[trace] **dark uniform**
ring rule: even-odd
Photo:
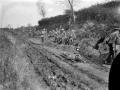
[[[114,58],[114,52],[112,43],[107,43],[107,44],[109,47],[109,54],[107,58],[106,57],[106,62],[104,62],[108,64],[109,63],[110,64]]]
[[[100,38],[95,46],[95,49],[99,49],[101,54],[104,54],[108,53],[108,55],[106,59],[105,57],[105,62],[103,62],[107,64],[111,64],[111,63],[115,57],[116,55],[115,56],[116,52],[115,53],[116,49],[116,41],[118,37],[119,33],[119,31],[116,31],[112,33],[106,38]],[[103,44],[101,45],[102,47],[102,48],[98,45]],[[104,47],[107,45],[109,48]],[[108,50],[105,50],[106,49]],[[102,50],[102,53],[101,52]]]
[[[113,61],[113,62],[110,69],[109,78],[109,86],[108,84],[109,88],[108,86],[109,90],[118,90],[119,88],[120,83],[119,85],[120,75],[119,71],[120,65],[119,66],[120,62],[120,59],[119,61],[120,57],[120,53],[118,53],[118,54]]]
[[[44,36],[42,34],[41,38],[42,44],[44,41]]]
[[[116,56],[116,43],[117,45],[116,40],[117,40],[119,35],[119,31],[117,31],[113,32],[111,35],[110,33],[110,37],[106,44],[108,44],[109,48],[109,54],[106,60],[107,63],[111,63]]]

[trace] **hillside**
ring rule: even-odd
[[[119,17],[116,10],[118,9],[116,8],[120,5],[120,1],[110,1],[112,2],[108,2],[103,4],[97,4],[92,6],[88,8],[85,8],[81,10],[75,12],[76,16],[76,23],[79,27],[79,25],[84,23],[89,20],[98,22],[98,23],[113,24],[117,23],[117,25],[120,21],[118,18],[119,18]],[[67,26],[70,16],[66,14],[65,15],[61,15],[49,18],[47,18],[43,20],[43,19],[38,21],[39,25],[39,28],[45,28],[47,26],[49,30],[52,29],[50,30],[54,29],[60,25],[64,26],[63,27],[63,28],[68,29],[67,27],[69,26]]]

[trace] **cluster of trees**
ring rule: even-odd
[[[118,18],[119,18],[119,16],[117,10],[118,6],[120,5],[120,1],[110,1],[112,2],[108,2],[103,4],[99,4],[89,7],[91,8],[86,8],[81,10],[77,12],[76,11],[77,19],[77,20],[79,23],[83,21],[83,22],[87,20],[93,20],[98,22],[111,23],[119,23],[120,21]]]
[[[66,15],[61,15],[53,17],[49,18],[46,18],[39,21],[38,20],[39,26],[39,30],[43,28],[45,28],[49,30],[53,30],[53,29],[61,27],[60,26],[60,24],[63,28],[67,28],[68,27],[68,23],[70,16]]]
[[[65,17],[66,19],[66,15],[63,15],[61,19],[61,16],[56,17],[48,19],[45,19],[45,17],[47,13],[45,12],[47,12],[45,8],[45,4],[43,0],[40,0],[37,2],[38,10],[40,14],[43,18],[40,22],[39,20],[39,25],[46,25],[44,24],[49,25],[47,24],[52,25],[50,24],[54,25],[54,24],[58,19],[59,21],[58,20],[57,24],[61,24],[61,22],[64,23],[66,23],[67,18],[66,20]],[[59,2],[59,4],[61,4],[65,6],[66,6],[67,10],[65,11],[69,11],[66,13],[71,12],[69,13],[72,19],[73,23],[73,28],[75,24],[75,13],[74,8],[79,4],[81,0],[55,0],[55,2]],[[57,20],[53,20],[56,19],[57,19]]]
[[[52,18],[47,18],[43,19],[38,22],[40,26],[43,25],[50,25],[59,24],[59,25],[63,23],[67,23],[70,17],[71,16],[65,15],[58,15],[60,16],[50,17]]]

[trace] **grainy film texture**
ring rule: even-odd
[[[110,0],[0,0],[0,90],[108,90],[109,79],[109,73],[111,65],[115,58],[120,52],[120,1]]]

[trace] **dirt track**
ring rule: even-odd
[[[107,90],[108,83],[108,79],[109,69],[103,67],[97,66],[93,64],[85,63],[75,63],[73,64],[69,63],[71,62],[67,63],[67,60],[59,55],[60,53],[61,52],[54,48],[46,47],[39,44],[41,43],[37,43],[14,36],[8,33],[7,32],[7,37],[3,37],[3,39],[9,40],[6,42],[7,41],[3,41],[1,42],[5,42],[0,45],[3,45],[9,42],[8,46],[6,46],[6,48],[0,46],[0,50],[2,50],[2,48],[4,48],[4,51],[8,51],[6,52],[0,52],[4,55],[0,57],[1,65],[0,67],[2,67],[0,71],[0,90]],[[5,56],[6,54],[9,51],[11,52]]]

